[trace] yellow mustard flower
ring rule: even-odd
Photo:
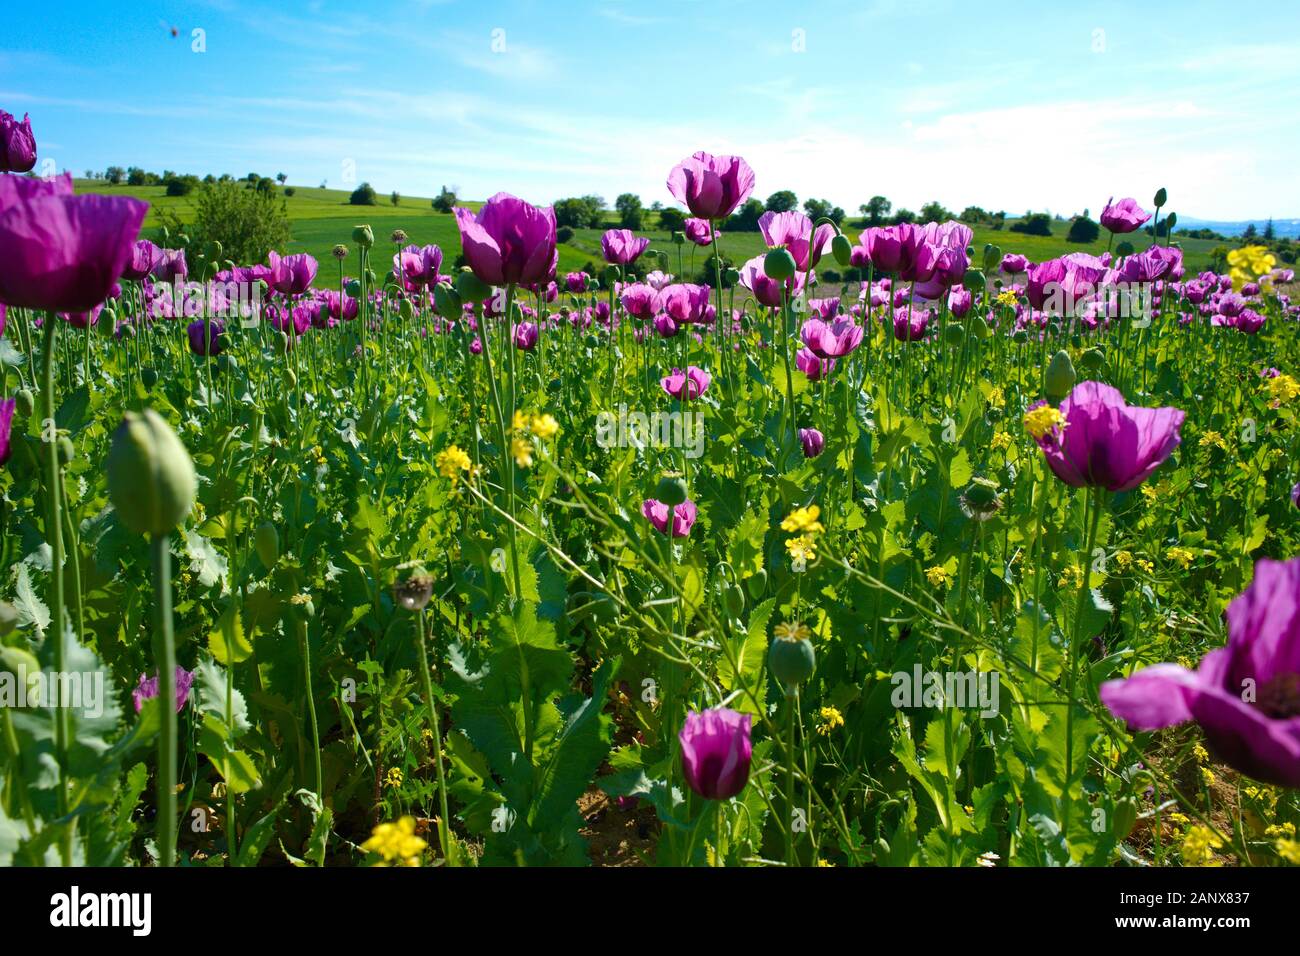
[[[819,520],[820,510],[818,505],[814,504],[804,508],[798,508],[791,512],[781,523],[781,527],[784,531],[791,532],[818,533],[825,530]]]
[[[1275,846],[1278,853],[1284,860],[1293,865],[1300,865],[1300,842],[1292,839],[1280,839],[1276,841]]]
[[[1014,443],[1009,433],[1003,430],[998,430],[993,436],[990,443],[993,450],[1000,451],[1007,449]]]
[[[410,816],[404,816],[395,822],[384,822],[373,828],[371,837],[360,846],[363,851],[381,856],[383,861],[380,865],[418,865],[420,855],[427,846],[427,842],[415,835],[415,819]]]
[[[1197,556],[1195,552],[1190,549],[1179,546],[1172,546],[1165,551],[1166,559],[1177,563],[1184,569],[1188,569]]]
[[[788,539],[786,545],[791,560],[809,562],[816,558],[816,543],[811,534],[805,534]]]
[[[1068,424],[1059,409],[1049,404],[1045,404],[1029,410],[1023,416],[1024,425],[1034,439],[1040,440],[1055,428],[1065,428]]]
[[[1224,451],[1229,451],[1227,443],[1221,433],[1215,430],[1207,430],[1201,436],[1198,442],[1199,447],[1205,448],[1212,447],[1216,447]]]
[[[817,729],[817,733],[824,736],[828,736],[838,727],[844,726],[844,719],[839,710],[833,706],[820,707],[819,716],[820,720]]]
[[[511,453],[515,461],[516,466],[520,468],[529,468],[533,463],[533,445],[523,437],[516,437],[511,440]]]
[[[391,767],[387,772],[385,784],[389,787],[401,787],[404,777],[402,770],[397,767]]]
[[[1207,827],[1200,825],[1193,825],[1186,831],[1181,851],[1182,862],[1188,866],[1214,866],[1221,865],[1221,861],[1215,859],[1214,850],[1223,847],[1223,841]]]
[[[1266,380],[1265,387],[1269,393],[1269,399],[1272,406],[1278,407],[1294,400],[1300,396],[1300,385],[1295,378],[1288,374],[1282,374]]]
[[[454,485],[460,477],[462,472],[469,472],[472,468],[472,463],[468,454],[456,445],[452,445],[435,455],[435,464],[440,474],[449,479]]]
[[[936,565],[929,568],[925,571],[926,578],[933,587],[941,587],[950,584],[953,578],[952,573],[946,568],[940,565]]]
[[[559,431],[559,425],[556,419],[548,413],[536,415],[531,419],[531,431],[538,437],[544,440],[548,440],[554,437]]]

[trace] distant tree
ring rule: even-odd
[[[570,227],[564,226],[557,228],[557,242],[562,244],[567,243],[574,237],[574,230]]]
[[[449,213],[453,210],[457,202],[457,197],[454,191],[449,190],[446,186],[442,186],[439,195],[431,200],[431,207],[438,212]]]
[[[274,181],[268,177],[263,177],[258,180],[254,187],[258,191],[263,193],[274,194],[276,189]]]
[[[1242,235],[1242,239],[1253,239],[1257,237],[1258,231],[1254,223],[1249,223]]]
[[[759,220],[766,210],[762,202],[756,199],[750,198],[728,219],[725,225],[727,230],[735,232],[754,232],[759,230]]]
[[[292,186],[285,186],[283,190],[285,197],[293,197],[296,193],[296,188]]]
[[[982,223],[987,221],[990,217],[988,213],[982,207],[974,206],[966,206],[957,218],[964,223]]]
[[[1085,215],[1074,218],[1071,223],[1066,237],[1067,241],[1072,243],[1089,244],[1096,242],[1100,234],[1100,226]]]
[[[109,166],[105,171],[105,178],[111,185],[120,185],[125,177],[125,172],[121,166]]]
[[[649,208],[651,212],[657,213],[664,208],[663,203],[659,200],[655,200],[650,206]]]
[[[1276,239],[1276,234],[1273,219],[1270,217],[1267,222],[1262,234],[1262,239],[1269,241]]]
[[[144,170],[133,166],[127,168],[126,175],[126,181],[128,186],[142,186],[146,184],[147,180],[147,175]]]
[[[361,205],[372,206],[377,204],[377,198],[376,193],[372,186],[367,182],[362,182],[351,194],[349,198],[349,204],[354,205]]]
[[[182,225],[175,212],[164,210],[161,216],[162,222],[174,235],[183,232],[189,236],[188,248],[205,249],[215,240],[221,243],[226,258],[241,263],[263,262],[271,249],[283,247],[291,238],[288,213],[283,199],[276,197],[273,190],[250,189],[232,182],[217,183],[198,188],[194,222]]]
[[[807,199],[802,206],[806,215],[815,222],[823,218],[829,218],[838,225],[845,219],[845,211],[826,200],[816,199]]]
[[[205,184],[211,184],[216,182],[217,180],[213,174],[209,173],[203,178],[202,182]]]
[[[250,172],[244,178],[245,182],[255,185],[262,177],[258,173]]]
[[[796,194],[789,190],[781,190],[769,196],[765,205],[766,210],[779,213],[793,210],[797,208],[798,202]]]
[[[323,190],[327,189],[328,184],[327,180],[323,180],[319,185],[318,189]]]
[[[951,212],[945,208],[942,204],[937,201],[931,201],[922,206],[919,215],[920,222],[939,222],[948,220],[952,218]]]
[[[391,192],[390,199],[392,206],[398,206],[400,202],[401,197],[398,191],[395,190]]]
[[[681,231],[684,226],[684,222],[687,217],[686,213],[675,207],[665,207],[659,213],[659,225],[662,230],[668,232]]]
[[[906,223],[912,223],[916,221],[916,213],[904,208],[900,208],[896,210],[891,218],[891,223],[896,225]]]
[[[1014,232],[1031,235],[1048,236],[1052,235],[1051,228],[1051,217],[1044,213],[1030,213],[1021,219],[1011,224],[1009,229]]]
[[[618,196],[615,202],[615,208],[619,215],[621,227],[633,230],[639,230],[643,227],[644,211],[640,198],[634,194],[625,193]]]
[[[278,172],[275,178],[282,186],[287,180],[287,174],[283,172]]]
[[[198,178],[192,175],[182,176],[173,175],[169,178],[165,179],[166,195],[175,197],[189,195],[199,184]]]
[[[603,199],[594,195],[584,197],[571,197],[559,200],[554,205],[557,226],[568,226],[572,228],[595,228],[600,225],[603,215]]]
[[[859,211],[863,213],[868,225],[880,225],[892,209],[892,203],[885,197],[877,195],[872,197],[867,203],[859,207]]]

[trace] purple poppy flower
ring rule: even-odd
[[[805,458],[814,458],[820,455],[824,449],[825,441],[824,435],[818,430],[814,428],[799,429],[799,438]]]
[[[660,291],[660,306],[676,324],[686,324],[706,322],[708,312],[710,289],[707,285],[683,284],[669,285]]]
[[[36,145],[32,131],[29,117],[26,113],[23,120],[20,124],[14,116],[0,109],[0,172],[26,173],[34,168],[36,159]]]
[[[759,218],[759,228],[768,247],[773,249],[783,247],[790,252],[799,271],[803,272],[817,265],[823,253],[828,250],[835,234],[835,228],[828,224],[820,225],[814,234],[812,221],[809,217],[798,211],[775,212],[767,211]]]
[[[931,313],[926,309],[901,307],[895,310],[893,317],[893,328],[895,339],[902,342],[917,341],[924,338],[928,327]]]
[[[1249,335],[1255,335],[1262,329],[1266,321],[1266,316],[1252,309],[1245,308],[1236,317],[1233,324],[1237,330]]]
[[[538,325],[531,322],[521,322],[515,326],[513,337],[514,343],[517,349],[530,352],[535,349],[538,341],[539,333]]]
[[[1030,264],[1029,260],[1024,255],[1012,253],[1008,253],[1003,256],[1000,265],[1000,270],[1005,273],[1013,275],[1024,272],[1029,268]]]
[[[151,273],[154,279],[164,283],[170,283],[177,279],[184,280],[188,277],[188,269],[185,250],[159,249]]]
[[[588,288],[589,277],[585,272],[579,271],[567,273],[565,277],[565,285],[568,292],[575,294],[585,293]]]
[[[649,238],[635,236],[630,229],[610,229],[603,234],[601,241],[602,254],[606,262],[616,265],[625,266],[634,262],[650,244]]]
[[[692,217],[685,220],[683,226],[683,231],[687,239],[698,246],[705,246],[710,245],[713,239],[713,233],[712,224],[706,219]]]
[[[1122,198],[1117,204],[1112,197],[1100,213],[1100,223],[1113,233],[1122,234],[1134,232],[1150,219],[1151,215],[1143,210],[1134,198]]]
[[[656,333],[662,338],[671,338],[679,334],[680,328],[675,320],[666,313],[658,313],[653,320],[653,325]]]
[[[187,333],[190,350],[196,355],[203,356],[214,356],[220,354],[224,349],[224,323],[218,320],[210,319],[206,321],[200,319],[187,325]]]
[[[830,323],[817,319],[810,319],[804,322],[800,331],[802,341],[815,356],[825,359],[838,358],[849,354],[859,347],[865,330],[846,315]]]
[[[131,692],[135,710],[139,714],[145,700],[156,698],[159,693],[159,679],[157,675],[151,678],[142,673],[139,679],[138,686]],[[175,672],[176,710],[178,714],[183,708],[188,699],[195,675],[177,664]]]
[[[743,790],[748,780],[752,755],[751,716],[725,708],[717,708],[698,712],[689,712],[679,733],[684,777],[693,791],[708,799],[725,800],[737,795]]]
[[[122,274],[122,278],[138,281],[151,274],[162,253],[161,249],[152,242],[143,238],[135,243],[132,251],[132,255]]]
[[[1230,603],[1226,612],[1229,635],[1227,645],[1208,652],[1195,672],[1168,662],[1145,667],[1126,679],[1108,681],[1100,687],[1100,699],[1117,716],[1139,730],[1155,729],[1194,720],[1219,758],[1240,771],[1267,783],[1300,788],[1300,557],[1286,561],[1258,560],[1251,585]]]
[[[827,377],[834,369],[836,362],[834,358],[821,357],[808,348],[798,350],[795,360],[798,369],[805,374],[809,381],[818,381]]]
[[[964,318],[971,310],[973,303],[973,297],[971,291],[959,286],[954,286],[948,294],[948,305],[949,311],[954,318]]]
[[[674,198],[685,205],[694,217],[715,221],[724,219],[732,214],[736,208],[748,198],[754,187],[754,173],[744,159],[734,156],[715,156],[700,150],[679,163],[671,170],[667,180],[667,188]]]
[[[1291,502],[1296,508],[1300,509],[1300,481],[1292,489],[1290,495]]]
[[[298,254],[282,257],[273,251],[268,254],[268,263],[272,273],[268,284],[278,292],[285,295],[297,295],[306,292],[317,274],[318,266],[317,260],[309,254]]]
[[[650,285],[643,283],[637,283],[624,286],[620,293],[620,301],[624,309],[630,316],[643,320],[651,319],[660,308],[660,294]]]
[[[48,311],[75,313],[88,311],[105,300],[130,259],[148,204],[131,198],[90,195],[72,196],[70,177],[65,176],[47,183],[38,179],[18,186],[26,177],[0,176],[0,272],[0,300],[9,305]]]
[[[671,375],[664,377],[661,381],[661,387],[669,396],[679,399],[696,399],[705,393],[711,382],[711,377],[706,371],[691,364],[684,373],[680,368],[674,368]]]
[[[476,214],[458,206],[455,213],[466,261],[476,276],[485,283],[501,286],[512,284],[550,282],[557,260],[555,213],[552,207],[536,207],[503,191],[491,197]]]
[[[688,499],[672,509],[672,537],[687,537],[697,518],[697,508],[693,501]],[[647,499],[643,502],[642,511],[643,515],[658,532],[667,533],[669,517],[669,506],[655,499]]]
[[[753,258],[744,264],[740,271],[740,283],[753,294],[755,299],[761,304],[769,307],[776,308],[782,305],[784,288],[784,295],[791,298],[800,294],[804,287],[806,272],[798,270],[788,284],[777,281],[767,276],[764,267],[765,257],[760,255]]]
[[[0,400],[0,467],[8,461],[11,454],[11,437],[12,421],[16,406],[16,399],[10,399]]]
[[[1064,482],[1075,487],[1100,486],[1114,492],[1131,490],[1139,485],[1164,462],[1181,441],[1180,429],[1185,417],[1184,412],[1173,407],[1147,408],[1128,405],[1117,388],[1094,381],[1078,383],[1059,408],[1066,425],[1052,429],[1036,439],[1052,471]]]

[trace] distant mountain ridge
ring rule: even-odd
[[[1257,233],[1262,235],[1268,223],[1268,219],[1258,220],[1227,221],[1199,219],[1179,214],[1177,226],[1181,228],[1192,229],[1206,228],[1226,236],[1235,237],[1242,235],[1250,225],[1254,225]],[[1300,238],[1300,218],[1276,218],[1272,220],[1275,233],[1278,238]]]

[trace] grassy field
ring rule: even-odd
[[[285,252],[313,254],[322,264],[322,280],[332,285],[337,274],[330,260],[330,250],[339,241],[350,245],[351,228],[360,223],[370,223],[377,238],[377,247],[385,244],[391,232],[400,227],[415,244],[435,243],[443,249],[449,267],[459,253],[459,234],[452,215],[434,212],[427,197],[402,197],[396,207],[383,195],[376,206],[353,206],[348,203],[349,191],[296,186],[294,195],[285,197],[293,236]],[[1078,250],[1099,254],[1106,248],[1105,232],[1098,244],[1082,245],[1065,241],[1066,222],[1052,222],[1053,237],[1034,236],[979,226],[973,227],[977,262],[985,243],[995,243],[1005,252],[1018,252],[1037,262]],[[175,212],[183,222],[192,218],[195,205],[192,197],[168,197],[163,186],[111,186],[99,181],[75,180],[76,191],[130,195],[147,200],[152,206],[145,223],[146,231],[159,225],[162,210]],[[571,241],[560,246],[559,273],[600,266],[600,229],[577,230]],[[725,233],[720,241],[723,256],[739,264],[765,251],[760,233]],[[1210,266],[1210,250],[1220,243],[1210,240],[1181,238],[1188,271],[1201,270]],[[665,250],[669,256],[669,271],[678,272],[678,253],[666,232],[646,228],[640,232],[652,239],[651,249]],[[697,274],[709,254],[688,243],[682,250],[682,267],[687,276]],[[851,225],[846,231],[856,243],[860,229]],[[464,201],[465,207],[478,208],[480,202]],[[1134,242],[1141,247],[1145,235]],[[606,227],[618,224],[611,218]]]

